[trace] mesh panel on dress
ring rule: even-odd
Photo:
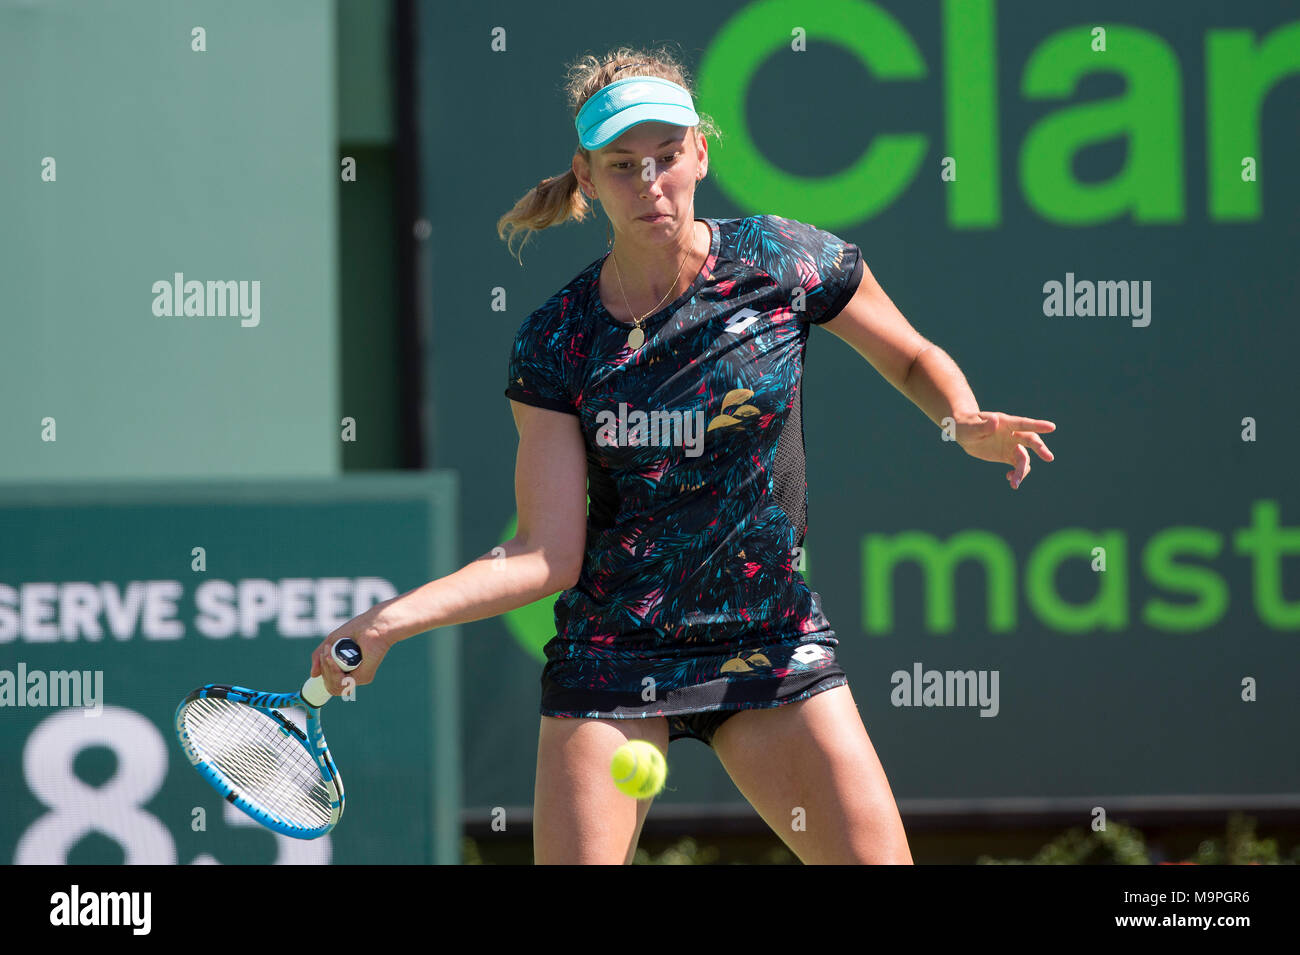
[[[802,399],[802,375],[796,389],[794,403],[778,441],[774,458],[773,486],[775,499],[797,530],[797,543],[801,546],[806,530],[807,489],[805,466],[805,454],[801,413]]]

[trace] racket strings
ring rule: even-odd
[[[330,795],[317,766],[300,741],[287,735],[278,722],[267,715],[246,705],[219,698],[199,698],[188,703],[183,714],[184,724],[191,743],[201,758],[225,777],[237,796],[283,821],[310,830],[328,825],[332,811]]]

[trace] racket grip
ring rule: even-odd
[[[331,647],[331,656],[343,671],[349,672],[359,667],[362,661],[362,655],[359,645],[349,638],[342,638]],[[319,708],[329,701],[331,695],[322,676],[313,676],[305,682],[300,693],[304,701],[315,708]]]

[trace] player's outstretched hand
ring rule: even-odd
[[[378,620],[382,604],[377,604],[346,623],[327,636],[313,651],[311,676],[324,675],[326,685],[332,695],[341,695],[344,691],[344,678],[349,677],[358,685],[369,684],[374,678],[377,669],[391,645],[391,641],[384,636],[384,628],[380,626]],[[337,641],[345,637],[354,640],[361,649],[363,661],[359,667],[346,674],[333,659],[330,650]]]
[[[1011,465],[1013,469],[1005,475],[1013,489],[1017,489],[1031,469],[1030,456],[1027,449],[1032,448],[1041,459],[1050,462],[1055,458],[1038,434],[1054,432],[1055,424],[1049,421],[1029,418],[990,411],[981,411],[972,417],[955,423],[955,437],[958,444],[969,454],[978,459]]]

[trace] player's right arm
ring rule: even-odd
[[[586,540],[587,468],[585,446],[577,415],[537,407],[510,400],[519,437],[515,473],[517,528],[516,535],[461,569],[369,609],[329,635],[314,652],[312,676],[322,672],[332,693],[341,693],[343,675],[327,651],[341,637],[350,637],[360,643],[365,661],[351,675],[358,685],[369,683],[385,653],[395,643],[431,629],[483,619],[513,610],[575,584],[581,568]]]

